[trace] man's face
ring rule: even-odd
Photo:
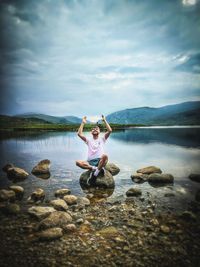
[[[97,126],[95,127],[91,130],[91,134],[94,135],[99,135],[100,132],[100,128]]]

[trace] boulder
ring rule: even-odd
[[[51,214],[51,213],[57,211],[52,207],[47,207],[49,206],[45,207],[37,206],[33,206],[28,209],[28,213],[32,216],[40,220],[45,218]]]
[[[51,164],[50,160],[46,159],[41,161],[32,169],[31,173],[32,171],[32,174],[36,175],[41,174],[48,174],[50,173],[49,168],[50,170],[50,164]]]
[[[138,183],[142,183],[147,181],[148,179],[148,174],[136,173],[135,173],[131,175],[131,177],[133,181],[133,182]]]
[[[28,199],[29,202],[32,202],[43,201],[45,197],[45,193],[43,189],[39,188],[35,190]]]
[[[72,195],[65,195],[63,198],[63,199],[68,205],[72,205],[77,204],[77,202],[78,198],[76,196]]]
[[[29,175],[29,173],[22,169],[17,167],[11,167],[6,169],[8,170],[6,171],[8,179],[14,182],[22,181],[26,179]]]
[[[198,173],[194,174],[190,174],[189,176],[189,180],[190,179],[193,181],[200,183],[200,174],[196,174]]]
[[[75,232],[77,229],[75,224],[68,224],[63,226],[63,230],[66,232]]]
[[[155,166],[147,166],[149,167],[145,167],[137,170],[137,173],[147,174],[158,173],[162,173],[161,169]]]
[[[63,198],[66,194],[67,195],[71,194],[71,191],[67,188],[62,188],[64,189],[60,189],[56,190],[55,195],[55,197]]]
[[[113,163],[107,163],[105,167],[106,170],[110,172],[113,176],[117,175],[120,171],[119,167]]]
[[[20,186],[14,185],[10,186],[9,185],[9,189],[15,192],[16,196],[16,198],[21,199],[22,199],[24,192],[24,188]]]
[[[77,201],[77,203],[80,209],[81,208],[85,208],[86,206],[90,206],[90,200],[88,198],[84,197],[79,197]]]
[[[35,234],[36,238],[40,240],[41,241],[49,241],[57,239],[62,237],[63,235],[63,230],[61,228],[55,227],[56,228],[52,228],[44,230]]]
[[[150,174],[148,178],[148,182],[151,183],[164,183],[162,184],[169,183],[173,183],[174,181],[174,179],[173,175],[169,174],[165,174],[153,173],[154,174]]]
[[[55,227],[61,227],[68,224],[72,222],[72,217],[66,212],[60,211],[56,211],[52,213],[47,217],[39,223],[38,228],[39,229],[45,229]]]
[[[126,192],[126,196],[129,197],[134,197],[132,196],[136,197],[142,195],[142,193],[141,189],[134,187],[132,188],[131,188]]]
[[[65,211],[68,209],[68,205],[66,203],[63,199],[55,199],[57,200],[52,200],[50,203],[56,210]]]
[[[94,177],[89,185],[87,183],[88,177],[89,179],[91,171],[87,171],[81,174],[80,179],[80,184],[82,188],[96,187],[103,188],[114,188],[115,185],[113,176],[112,175],[109,171],[105,170],[104,172],[101,171],[97,177]]]
[[[12,190],[1,189],[0,192],[0,201],[14,201],[16,197],[16,195],[14,191]]]

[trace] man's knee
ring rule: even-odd
[[[101,158],[106,161],[107,159],[108,161],[108,156],[105,154],[103,154]]]
[[[76,161],[76,166],[80,166],[81,165],[81,161],[79,160]]]

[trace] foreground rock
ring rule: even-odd
[[[11,164],[7,164],[3,167],[3,171],[7,173],[7,175],[8,179],[13,180],[11,181],[16,182],[24,180],[29,176],[29,173],[22,169],[17,167],[15,167]]]
[[[71,194],[71,191],[67,188],[62,188],[64,189],[60,189],[56,190],[55,195],[55,197],[63,198],[66,194],[67,195]]]
[[[105,167],[106,170],[110,172],[113,176],[117,175],[120,171],[119,167],[113,163],[107,163]]]
[[[49,174],[50,172],[50,164],[51,164],[50,160],[46,159],[41,161],[32,169],[32,171],[31,172],[36,175],[45,174]]]
[[[9,190],[4,189],[0,190],[0,201],[14,201],[16,196],[15,192],[13,190]]]
[[[57,210],[62,211],[66,211],[68,209],[68,205],[66,203],[63,199],[55,199],[57,200],[53,200],[49,203]]]
[[[80,184],[82,188],[94,187],[105,188],[114,188],[115,185],[113,176],[112,175],[108,170],[105,170],[103,174],[102,170],[98,176],[93,178],[88,186],[87,181],[90,176],[91,171],[87,171],[81,174],[80,179]]]
[[[56,228],[52,228],[44,230],[40,232],[36,233],[36,238],[41,241],[49,241],[57,239],[63,236],[63,230],[61,228],[55,227]]]
[[[45,229],[55,227],[61,227],[68,224],[72,222],[72,217],[66,212],[60,211],[56,211],[52,213],[47,217],[39,223],[38,228],[39,229]]]
[[[147,174],[158,173],[162,173],[161,169],[155,166],[147,166],[149,167],[145,167],[137,170],[137,173]]]
[[[28,199],[29,202],[36,202],[41,201],[41,202],[43,201],[45,197],[45,193],[43,189],[39,188],[35,190]]]
[[[8,205],[1,206],[0,209],[4,214],[9,215],[15,215],[19,213],[20,211],[20,206],[17,204],[13,203],[9,203]]]
[[[130,188],[126,193],[127,197],[130,197],[135,196],[136,197],[142,195],[142,193],[141,189],[134,187],[135,188]]]
[[[52,207],[47,207],[33,206],[28,209],[28,213],[32,216],[38,219],[39,220],[43,219],[50,215],[51,213],[57,211]]]
[[[165,174],[153,173],[154,174],[150,174],[148,178],[149,183],[164,183],[162,184],[168,183],[172,183],[174,182],[174,178],[173,175],[169,174]]]
[[[63,197],[63,200],[69,205],[73,205],[77,204],[77,202],[78,198],[74,195],[67,195]]]
[[[189,176],[189,180],[190,179],[193,181],[200,183],[200,174],[190,174]]]
[[[21,199],[23,198],[24,190],[24,188],[20,186],[14,185],[10,186],[9,185],[9,189],[15,192],[16,196],[16,198]]]

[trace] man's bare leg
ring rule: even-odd
[[[108,160],[108,156],[104,154],[103,154],[100,160],[97,168],[94,173],[94,176],[98,176],[99,173],[103,167],[105,167],[106,164]]]
[[[93,170],[93,166],[90,165],[87,161],[77,160],[76,163],[77,166],[83,169]]]

